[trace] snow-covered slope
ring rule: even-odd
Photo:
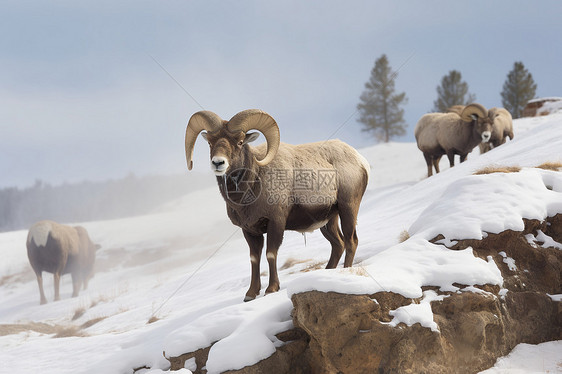
[[[72,300],[70,276],[64,276],[61,288],[61,301],[40,306],[37,286],[26,256],[24,231],[0,234],[0,348],[1,373],[125,373],[144,366],[164,371],[169,363],[161,354],[176,355],[205,347],[216,341],[210,352],[207,367],[210,373],[243,367],[270,355],[280,343],[274,335],[292,326],[290,294],[312,289],[357,293],[385,290],[401,293],[408,297],[422,297],[421,285],[432,285],[453,290],[453,283],[467,284],[502,283],[501,275],[494,263],[475,258],[470,250],[452,251],[427,241],[440,232],[449,240],[481,237],[483,232],[498,232],[508,228],[519,229],[523,218],[545,218],[548,214],[562,212],[562,173],[532,168],[546,161],[562,161],[562,112],[550,116],[515,120],[515,140],[481,156],[475,151],[469,155],[468,161],[451,169],[442,161],[442,173],[427,179],[424,159],[414,143],[397,143],[378,145],[362,150],[372,167],[371,179],[358,219],[359,246],[354,269],[302,271],[324,267],[329,257],[329,245],[318,231],[306,236],[306,244],[301,234],[288,232],[279,253],[281,291],[246,303],[241,302],[249,284],[250,268],[247,246],[239,230],[228,221],[223,202],[216,188],[193,192],[156,214],[119,220],[85,223],[93,239],[104,247],[98,253],[97,272],[88,289]],[[415,311],[395,312],[396,318],[405,315],[433,329],[430,304],[422,302]],[[520,173],[473,176],[474,171],[489,165],[517,165],[524,168]],[[49,301],[53,298],[52,277],[45,275],[45,288]],[[399,236],[406,229],[411,237],[406,243],[399,243]],[[48,333],[38,327],[36,323],[48,324]],[[428,301],[435,295],[426,293],[423,300]],[[262,268],[267,269],[266,260],[262,259]],[[52,338],[57,332],[64,337]]]

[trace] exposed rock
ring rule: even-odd
[[[527,103],[522,112],[520,117],[530,117],[541,116],[550,114],[550,111],[540,110],[546,104],[544,103],[560,101],[560,98],[545,98],[533,100]]]
[[[484,258],[493,257],[504,278],[503,289],[496,285],[483,285],[478,292],[460,291],[447,293],[443,300],[430,302],[439,331],[433,331],[418,324],[411,326],[400,324],[395,328],[388,324],[392,319],[388,311],[419,301],[384,291],[373,295],[353,295],[313,291],[293,295],[293,320],[295,329],[277,336],[286,343],[270,357],[250,367],[228,373],[354,373],[476,373],[492,366],[497,358],[507,354],[519,343],[537,344],[542,342],[562,339],[562,305],[546,294],[561,294],[562,251],[554,248],[544,248],[524,237],[540,230],[558,242],[562,242],[562,214],[543,221],[525,220],[525,229],[522,233],[508,230],[498,234],[489,234],[482,240],[459,240],[451,250],[462,249],[471,246],[477,256]],[[198,369],[204,365],[209,348],[171,360],[173,370],[180,369],[188,358],[197,356],[198,374],[206,372]],[[424,289],[439,290],[429,284]],[[456,284],[461,289],[467,285]]]

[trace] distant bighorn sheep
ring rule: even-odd
[[[252,272],[251,283],[244,300],[253,300],[260,292],[260,259],[264,242],[264,234],[268,233],[266,255],[269,265],[269,283],[266,293],[279,291],[279,282],[277,270],[277,252],[282,242],[285,230],[304,232],[320,229],[325,238],[331,243],[332,251],[326,268],[336,268],[345,248],[346,253],[344,267],[351,267],[358,243],[356,231],[356,221],[361,200],[367,185],[370,167],[365,159],[352,147],[338,140],[296,145],[281,143],[279,129],[275,120],[268,114],[260,110],[251,109],[240,112],[227,121],[210,111],[201,111],[193,114],[187,125],[185,143],[187,166],[191,171],[194,146],[198,134],[204,130],[203,136],[210,145],[211,168],[216,176],[220,191],[226,203],[228,215],[233,224],[240,227],[249,246]],[[267,144],[254,147],[247,145],[258,137],[259,133],[247,133],[252,129],[260,131],[265,137]],[[341,232],[338,222],[338,215],[341,222]]]
[[[475,146],[482,142],[486,142],[490,140],[492,128],[492,121],[488,116],[488,110],[480,104],[474,103],[465,107],[460,114],[455,112],[449,113],[429,113],[422,116],[418,122],[415,129],[415,136],[418,147],[423,153],[427,165],[428,177],[432,175],[432,166],[435,167],[436,173],[439,173],[439,162],[443,154],[446,154],[452,168],[454,165],[454,154],[460,155],[460,161],[464,162],[467,156]]]
[[[44,293],[42,275],[43,271],[53,273],[54,279],[55,301],[60,300],[59,289],[61,275],[71,273],[73,284],[73,292],[72,297],[77,297],[83,282],[85,290],[89,280],[93,275],[93,267],[95,260],[95,251],[101,247],[93,243],[90,239],[86,230],[80,226],[73,227],[59,224],[48,220],[36,222],[30,229],[27,238],[27,252],[30,263],[36,275],[40,293],[40,303],[44,304],[48,302]]]
[[[507,109],[494,107],[488,110],[488,115],[492,122],[492,134],[489,142],[479,144],[480,154],[484,153],[506,142],[506,138],[509,137],[511,141],[514,136],[513,130],[512,117]],[[465,107],[464,105],[455,105],[447,109],[447,113],[455,113],[460,114]]]
[[[479,147],[481,153],[484,153],[505,143],[508,136],[511,141],[514,137],[512,117],[509,111],[503,108],[498,108],[494,107],[494,108],[489,109],[488,113],[490,118],[493,122],[492,134],[489,142],[485,143],[480,143]]]

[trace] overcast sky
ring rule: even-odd
[[[227,119],[239,111],[259,107],[275,117],[280,127],[282,142],[297,143],[339,138],[358,148],[374,145],[375,139],[362,132],[355,108],[376,59],[386,53],[393,70],[400,69],[396,82],[397,92],[406,92],[409,101],[404,107],[409,134],[397,141],[414,141],[413,129],[420,116],[432,109],[440,79],[452,69],[459,70],[479,102],[487,107],[501,106],[501,87],[515,61],[523,61],[538,85],[537,96],[562,96],[562,1],[302,1],[23,1],[3,1],[0,16],[0,187],[32,185],[37,178],[52,184],[122,177],[131,172],[138,175],[185,172],[184,135],[188,118],[203,107]],[[195,170],[208,170],[208,145],[200,139],[196,145]]]

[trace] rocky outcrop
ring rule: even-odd
[[[562,339],[562,302],[553,300],[548,294],[561,294],[562,250],[541,247],[539,231],[562,244],[562,215],[558,214],[542,222],[527,219],[524,232],[507,231],[497,234],[489,234],[482,240],[459,240],[451,250],[463,249],[471,245],[476,255],[486,259],[491,256],[501,271],[504,279],[503,287],[487,285],[476,288],[458,284],[459,291],[442,293],[435,287],[425,287],[447,296],[441,300],[431,302],[431,308],[439,331],[434,331],[419,324],[391,326],[391,310],[420,301],[389,292],[382,292],[372,295],[352,295],[314,291],[292,295],[294,330],[277,336],[287,343],[272,356],[252,366],[231,373],[472,373],[476,373],[493,365],[497,357],[506,355],[519,343],[537,343]],[[189,354],[172,360],[172,370],[181,368],[186,359],[195,354]],[[204,359],[197,359],[198,373],[203,373]]]
[[[541,116],[550,114],[549,110],[540,109],[547,103],[559,101],[562,99],[558,98],[545,98],[543,99],[536,99],[531,101],[527,103],[522,112],[520,117],[530,117]]]

